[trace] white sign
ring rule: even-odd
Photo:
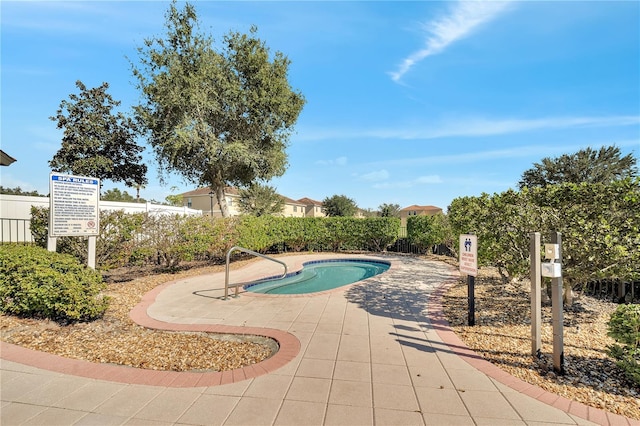
[[[459,253],[459,272],[472,276],[477,276],[478,269],[477,264],[477,235],[465,234],[460,235]]]
[[[97,236],[99,232],[99,209],[98,204],[99,200],[100,180],[96,178],[65,175],[50,173],[50,198],[49,237],[68,236]]]

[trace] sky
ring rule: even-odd
[[[253,24],[272,53],[280,51],[290,59],[289,82],[307,98],[287,147],[289,165],[284,175],[267,183],[292,200],[307,197],[320,201],[336,194],[353,199],[360,208],[376,210],[381,204],[434,205],[445,209],[457,197],[497,193],[516,187],[523,173],[547,156],[553,158],[587,148],[616,145],[622,152],[640,158],[640,1],[471,1],[196,1],[195,5],[201,29],[219,42],[228,31],[247,33]],[[1,149],[18,160],[10,166],[0,168],[0,185],[48,194],[49,162],[61,146],[62,132],[51,119],[62,101],[79,92],[74,83],[80,79],[89,89],[109,82],[108,94],[122,103],[119,110],[128,115],[140,99],[130,67],[139,61],[137,50],[147,38],[163,36],[168,1],[45,1],[0,1],[1,23]],[[149,183],[140,193],[144,199],[162,201],[168,196],[197,188],[177,174],[165,175],[161,185],[153,151],[142,139]],[[135,196],[135,190],[104,180],[104,189],[118,188]]]

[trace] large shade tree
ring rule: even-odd
[[[69,100],[62,100],[56,115],[49,118],[57,123],[57,128],[63,129],[62,146],[49,163],[50,167],[57,172],[88,176],[115,182],[122,182],[129,187],[147,184],[147,166],[143,164],[141,154],[145,149],[137,144],[138,129],[134,120],[120,112],[114,113],[113,109],[119,106],[120,102],[113,99],[107,92],[109,85],[105,82],[99,87],[88,89],[80,80],[75,83],[81,93],[69,95]]]
[[[224,36],[222,46],[217,49],[211,37],[200,32],[195,7],[187,2],[180,11],[173,1],[166,14],[166,35],[145,40],[144,46],[138,49],[140,64],[133,64],[133,71],[144,100],[136,109],[140,122],[147,131],[162,173],[177,172],[188,181],[200,186],[208,186],[215,194],[224,216],[229,216],[224,187],[233,186],[245,187],[256,181],[264,181],[283,174],[287,165],[286,149],[294,126],[305,102],[302,94],[292,88],[288,81],[288,69],[290,62],[284,54],[277,52],[272,56],[266,44],[256,37],[257,29],[252,27],[249,34],[231,32]]]
[[[519,184],[520,189],[540,187],[564,183],[601,183],[606,184],[629,177],[637,176],[636,160],[631,153],[623,157],[619,148],[615,146],[604,146],[597,150],[590,148],[583,149],[573,154],[565,154],[556,158],[544,157],[540,163],[534,163],[533,168],[525,171]]]

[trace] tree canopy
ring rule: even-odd
[[[113,109],[121,104],[113,99],[107,92],[109,85],[105,82],[99,87],[89,89],[80,81],[76,81],[76,87],[80,90],[80,94],[71,94],[68,100],[62,100],[55,116],[49,118],[57,123],[57,128],[64,130],[61,148],[49,162],[49,166],[57,172],[88,176],[115,182],[122,182],[129,187],[147,184],[147,166],[141,163],[142,159],[141,154],[144,149],[136,143],[138,129],[133,119],[120,112],[114,114]]]
[[[100,199],[106,201],[129,202],[140,202],[144,203],[146,200],[139,198],[133,196],[126,191],[121,191],[117,188],[113,188],[105,191],[101,196]]]
[[[260,216],[273,215],[282,214],[284,207],[284,199],[277,193],[275,188],[271,186],[255,183],[246,188],[239,190],[240,199],[239,200],[240,209],[244,213],[259,217]]]
[[[277,52],[271,57],[268,47],[256,36],[257,28],[252,27],[249,34],[231,32],[224,36],[221,48],[215,48],[213,39],[199,31],[197,14],[193,5],[186,3],[181,11],[173,1],[166,14],[166,35],[159,37],[148,38],[138,51],[140,63],[132,67],[144,100],[136,108],[137,118],[148,134],[162,173],[177,172],[188,181],[200,186],[208,186],[214,191],[224,217],[229,215],[224,192],[226,186],[243,187],[260,180],[264,181],[283,174],[287,165],[286,151],[291,133],[305,102],[303,95],[292,88],[288,81],[289,60],[283,53]]]
[[[47,195],[39,194],[37,190],[31,191],[27,191],[23,190],[20,186],[13,188],[4,187],[0,185],[0,194],[14,195],[29,196],[39,196],[44,197]]]
[[[389,204],[383,203],[378,208],[380,217],[400,217],[400,205],[396,204]]]
[[[604,146],[597,150],[590,148],[583,149],[573,154],[565,154],[556,158],[543,158],[541,163],[534,163],[534,167],[524,172],[519,185],[520,189],[527,188],[544,187],[550,185],[565,183],[602,183],[607,184],[624,178],[637,176],[636,160],[631,153],[623,157],[618,146]]]
[[[344,195],[334,195],[334,196],[325,198],[322,203],[323,203],[323,211],[326,216],[339,216],[350,217],[355,215],[357,211],[357,206],[355,201],[349,198]]]

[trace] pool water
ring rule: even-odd
[[[251,292],[271,294],[307,294],[336,288],[366,279],[382,273],[389,269],[390,263],[382,261],[350,259],[346,260],[317,261],[304,263],[301,271],[291,274],[281,279],[269,279],[246,285],[245,289]]]

